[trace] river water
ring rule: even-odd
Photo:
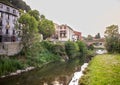
[[[68,84],[72,78],[75,71],[76,71],[80,70],[80,66],[83,64],[78,60],[80,59],[76,59],[71,61],[65,62],[54,62],[46,65],[40,68],[24,73],[20,74],[16,76],[8,77],[9,78],[0,79],[0,85],[58,85],[57,83],[59,83],[59,85],[64,85],[68,85]]]

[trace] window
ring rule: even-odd
[[[8,6],[6,9],[9,13],[10,9]]]
[[[7,28],[6,30],[6,34],[9,34],[9,30]]]
[[[16,14],[16,10],[13,10],[13,13]]]
[[[66,31],[60,31],[60,37],[66,37]]]
[[[3,8],[3,4],[0,4],[0,8]]]
[[[15,30],[13,30],[13,35],[15,35]]]
[[[60,29],[62,29],[62,26],[60,26]]]
[[[2,20],[0,20],[0,26],[2,26]]]

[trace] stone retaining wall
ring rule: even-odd
[[[0,55],[8,55],[9,56],[17,54],[19,51],[20,53],[21,48],[22,50],[22,45],[21,47],[20,42],[2,42],[4,43],[0,43]]]

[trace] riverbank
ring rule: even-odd
[[[84,75],[83,72],[87,67],[88,65],[88,63],[84,63],[81,67],[81,70],[77,72],[75,72],[73,77],[69,84],[70,85],[78,85],[78,82],[80,78]]]
[[[7,75],[4,75],[0,77],[1,78],[9,77],[21,74],[21,73],[30,71],[36,68],[34,67],[27,67],[27,68],[20,70],[16,70],[16,71],[11,73]]]
[[[82,61],[80,62],[89,61],[94,54],[90,49],[89,51],[85,44],[81,41],[73,42],[69,41],[65,43],[59,43],[53,44],[52,42],[46,41],[41,41],[43,42],[38,42],[33,44],[31,47],[31,49],[30,47],[26,53],[23,49],[19,54],[13,56],[9,56],[1,55],[0,58],[0,76],[7,75],[8,75],[12,72],[16,72],[16,70],[21,69],[25,69],[25,68],[33,66],[34,67],[38,67],[45,66],[43,65],[50,62],[59,61],[63,61],[65,62],[73,60],[74,58],[78,58]],[[85,57],[86,56],[88,57]]]
[[[79,85],[98,85],[96,84],[103,85],[109,85],[107,84],[112,85],[119,85],[120,83],[120,55],[118,54],[106,54],[102,55],[97,55],[97,56],[93,58],[85,72],[84,72],[85,74],[82,78],[81,80],[80,78]]]
[[[84,63],[82,62],[81,62],[79,58],[76,58],[76,59],[65,62],[60,62],[62,61],[57,62],[53,62],[45,65],[43,67],[34,69],[34,70],[22,73],[20,75],[14,76],[9,77],[0,79],[0,85],[19,85],[17,84],[22,85],[44,85],[44,84],[48,85],[52,85],[54,83],[55,85],[56,81],[60,83],[59,84],[65,85],[69,85],[68,84],[73,76],[73,73],[79,70],[80,70],[80,66]]]

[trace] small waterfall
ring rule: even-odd
[[[88,65],[88,63],[84,63],[81,67],[81,70],[79,72],[75,72],[73,77],[69,84],[70,85],[78,85],[79,79],[84,75],[83,72]]]

